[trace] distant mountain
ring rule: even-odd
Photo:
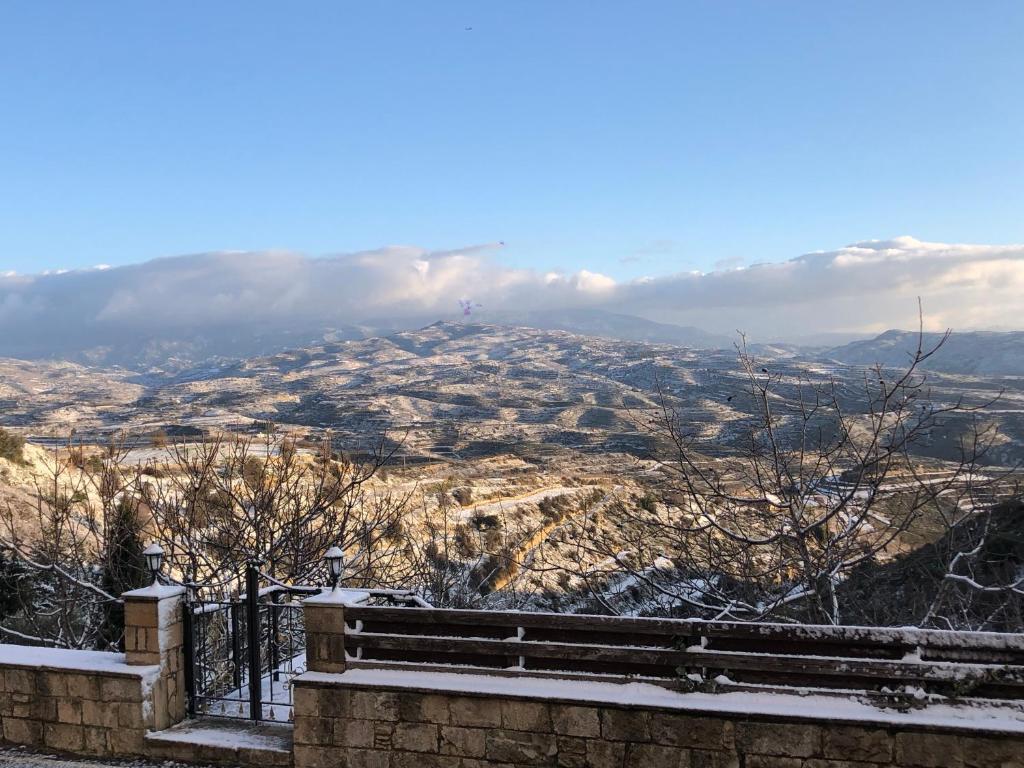
[[[137,371],[180,371],[191,367],[258,357],[329,342],[365,339],[427,327],[439,318],[435,316],[385,317],[371,318],[357,324],[336,325],[299,319],[287,324],[264,322],[259,318],[241,317],[232,323],[209,324],[198,328],[170,327],[145,331],[130,325],[117,325],[98,328],[87,325],[71,326],[57,339],[47,335],[0,334],[0,356],[29,360],[70,361],[91,366],[118,366]],[[472,317],[450,321],[456,324],[483,321],[493,325],[562,331],[601,338],[672,344],[685,347],[711,349],[731,348],[733,340],[695,328],[660,323],[633,316],[590,309],[561,310],[513,313],[482,312]]]
[[[750,422],[759,413],[734,350],[696,349],[525,327],[500,326],[464,318],[436,322],[421,329],[354,341],[330,341],[243,360],[211,361],[186,370],[147,373],[0,359],[0,424],[30,428],[36,436],[63,436],[74,426],[82,439],[121,429],[140,435],[181,430],[248,429],[255,422],[271,421],[310,440],[328,430],[340,443],[359,451],[376,445],[384,433],[403,440],[402,454],[415,460],[468,459],[511,453],[527,457],[586,453],[600,461],[621,462],[614,454],[648,455],[658,442],[638,421],[639,415],[667,404],[684,417],[686,430],[702,439],[702,452],[717,456],[748,447]],[[835,383],[841,408],[849,414],[864,413],[863,367],[791,355],[758,360],[780,378],[772,393],[779,412],[798,413],[802,391],[797,382]],[[992,464],[1014,465],[1021,457],[1024,437],[1024,382],[978,377],[967,379],[935,372],[929,376],[933,399],[946,403],[965,391],[978,398],[1006,389],[1000,408],[994,414],[1003,441],[985,458]],[[974,425],[974,414],[951,415],[914,446],[918,455],[946,460],[959,458],[959,447]]]
[[[953,334],[935,354],[922,365],[927,369],[952,374],[987,375],[1024,375],[1024,332],[961,332]],[[887,367],[905,367],[912,358],[919,342],[917,332],[889,330],[873,339],[855,342],[834,348],[824,353],[823,357],[848,364],[873,365],[877,363]],[[931,348],[941,340],[941,333],[925,333],[923,340],[925,348]]]
[[[614,313],[596,309],[564,309],[515,313],[506,311],[486,313],[482,318],[487,324],[526,327],[542,330],[558,330],[597,337],[654,343],[664,343],[693,348],[716,349],[731,349],[734,340],[727,336],[710,333],[695,327],[661,323],[630,315]]]

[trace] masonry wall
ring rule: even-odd
[[[62,652],[51,649],[31,649],[37,651],[38,663],[0,663],[0,734],[6,743],[46,748],[61,752],[100,756],[124,756],[140,754],[143,750],[143,737],[146,729],[152,727],[152,711],[146,702],[151,686],[157,675],[156,667],[131,669],[116,660],[121,658],[119,654],[95,654],[100,667],[125,667],[123,672],[64,668],[41,665],[62,663]],[[30,649],[19,649],[21,654]],[[100,657],[111,657],[114,662]],[[80,652],[74,658],[82,659]]]
[[[187,694],[185,679],[183,606],[184,590],[178,587],[155,587],[126,592],[123,596],[125,607],[125,632],[124,641],[126,661],[129,665],[154,666],[160,670],[151,693],[153,730],[163,730],[186,718]]]
[[[155,586],[122,594],[125,607],[125,654],[0,645],[0,741],[74,754],[97,756],[130,756],[146,754],[145,733],[164,729],[184,719],[186,707],[182,622],[183,588]]]
[[[592,706],[503,697],[439,694],[401,690],[372,690],[327,683],[298,681],[295,688],[295,768],[483,768],[487,766],[544,766],[556,768],[872,768],[887,766],[914,768],[1019,768],[1024,765],[1024,741],[1018,736],[884,728],[820,722],[801,722],[721,716],[705,717],[668,710]]]

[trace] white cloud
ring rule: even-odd
[[[505,267],[493,258],[497,244],[434,252],[409,245],[315,259],[288,252],[223,252],[160,259],[132,266],[32,275],[0,274],[0,354],[36,354],[49,348],[56,354],[70,345],[100,346],[116,336],[200,332],[209,328],[282,330],[331,327],[374,320],[417,320],[458,316],[458,299],[467,296],[485,306],[476,317],[485,322],[488,311],[596,307],[729,333],[740,327],[759,339],[831,331],[871,331],[916,325],[917,296],[923,298],[928,324],[937,328],[1013,327],[1024,314],[1024,247],[933,243],[904,237],[856,243],[836,250],[814,252],[783,262],[705,273],[683,273],[622,283],[586,268],[570,275]]]

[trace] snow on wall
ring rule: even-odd
[[[126,663],[124,653],[23,646],[7,644],[0,644],[0,666],[13,666],[52,670],[64,670],[121,675],[147,679],[156,677],[160,669],[156,666],[134,666]]]
[[[922,710],[900,711],[879,708],[856,698],[764,692],[684,693],[645,683],[617,683],[549,678],[512,677],[389,669],[353,669],[340,673],[306,672],[295,679],[297,683],[321,683],[384,689],[406,689],[432,693],[444,693],[539,699],[644,708],[667,709],[727,715],[791,717],[805,721],[827,720],[893,726],[922,726],[1024,734],[1024,710],[1017,706],[959,706],[947,704],[934,704]]]

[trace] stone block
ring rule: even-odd
[[[760,755],[753,754],[747,755],[745,759],[744,768],[802,768],[805,763],[802,759],[778,756]]]
[[[6,715],[7,717],[41,719],[38,715],[34,702],[42,701],[54,703],[54,699],[34,699],[32,695],[17,693],[9,693],[5,695],[10,708]],[[52,710],[55,712],[55,703]]]
[[[683,715],[660,713],[655,712],[651,714],[650,725],[652,742],[662,745],[705,750],[732,750],[734,745],[733,724],[727,720],[715,718],[694,717]]]
[[[170,655],[184,644],[183,625],[180,621],[160,630],[159,645],[161,651]]]
[[[116,728],[119,723],[119,705],[113,705],[84,699],[81,704],[82,723],[89,726],[97,726],[107,728]],[[136,726],[134,723],[132,727],[143,727],[140,721]]]
[[[83,750],[84,754],[98,756],[108,755],[110,751],[108,740],[108,729],[99,727],[87,727],[83,727],[84,743]]]
[[[463,757],[480,758],[484,757],[486,750],[485,732],[483,729],[467,728],[455,726],[442,726],[440,730],[440,753],[448,755],[454,755]]]
[[[143,713],[143,708],[140,703],[125,702],[116,704],[112,703],[105,705],[112,708],[116,708],[118,724],[121,728],[140,729],[146,727],[147,723],[145,721]]]
[[[85,674],[73,674],[66,676],[66,683],[68,695],[76,698],[96,700],[100,699],[100,692],[99,677]]]
[[[553,705],[551,712],[553,729],[555,733],[573,736],[595,738],[600,736],[600,719],[598,709],[591,707]]]
[[[334,721],[328,718],[314,717],[297,718],[294,724],[294,742],[299,743],[320,746],[326,746],[334,743]]]
[[[2,729],[3,739],[11,744],[30,745],[40,745],[43,740],[43,732],[42,723],[34,720],[16,718],[7,716],[3,718]]]
[[[353,716],[350,691],[334,688],[321,688],[319,689],[311,689],[316,691],[317,710],[320,715],[339,718]]]
[[[372,722],[373,740],[373,748],[379,750],[391,750],[391,738],[395,725],[391,722]]]
[[[320,747],[295,743],[293,751],[293,758],[294,768],[345,768],[345,752],[332,748]]]
[[[350,692],[351,711],[350,716],[359,719],[387,721],[397,721],[399,717],[400,700],[398,694],[390,692],[378,692],[359,690]]]
[[[453,697],[449,703],[450,721],[452,725],[471,727],[501,727],[501,702],[497,699],[485,698]]]
[[[626,744],[619,742],[612,742],[601,740],[588,740],[587,745],[586,759],[588,768],[622,768],[625,758]]]
[[[961,741],[964,763],[969,768],[1018,768],[1024,764],[1024,738],[1002,737],[994,735],[990,737],[962,738]]]
[[[59,699],[48,697],[37,696],[31,700],[31,716],[35,719],[45,722],[57,722],[57,707],[58,701],[66,701],[63,699]]]
[[[547,703],[510,700],[501,701],[501,721],[502,727],[507,729],[548,733],[552,732],[552,727],[550,707]]]
[[[251,747],[239,746],[237,754],[238,765],[256,768],[292,768],[292,752],[287,750],[269,750],[258,747]]]
[[[140,729],[124,728],[120,728],[109,731],[108,738],[111,754],[124,756],[141,755],[145,753],[144,731]]]
[[[304,618],[307,631],[326,634],[343,635],[345,631],[344,611],[341,606],[311,605],[306,604],[304,608]]]
[[[739,756],[732,751],[726,752],[720,751],[698,750],[690,750],[690,768],[740,768]]]
[[[685,749],[653,744],[634,744],[627,744],[624,766],[628,768],[689,768],[689,752]]]
[[[601,709],[601,734],[604,739],[615,741],[646,742],[650,740],[650,713],[639,710]]]
[[[387,765],[391,768],[463,768],[463,758],[448,756],[406,752],[395,752],[390,755],[390,759]]]
[[[900,766],[918,768],[962,768],[964,761],[962,745],[958,736],[916,732],[901,732],[895,736],[896,763]]]
[[[823,728],[823,755],[827,758],[831,758],[847,760],[886,763],[892,759],[893,751],[893,740],[889,733],[883,729],[828,725]]]
[[[744,722],[736,725],[736,743],[740,753],[748,755],[772,755],[788,757],[812,757],[821,755],[822,732],[820,726],[794,724]]]
[[[557,751],[556,737],[552,734],[542,734],[500,729],[487,732],[485,739],[485,754],[488,760],[493,761],[511,763],[517,766],[540,766],[553,764]]]
[[[105,702],[142,702],[142,690],[141,681],[135,678],[103,677],[100,680],[100,694],[98,698]]]
[[[297,723],[300,717],[314,717],[319,714],[319,699],[317,690],[300,684],[292,688],[292,702],[295,707],[295,719]]]
[[[570,736],[564,736],[560,735],[555,737],[559,754],[577,754],[586,755],[587,740],[583,738]]]
[[[19,669],[8,669],[4,671],[6,693],[36,694],[36,675],[33,670]]]
[[[413,723],[399,722],[394,728],[391,739],[393,749],[418,752],[437,753],[439,749],[438,725],[430,723]]]
[[[139,631],[144,633],[144,646],[146,651],[159,655],[161,651],[162,630],[155,628],[148,628]]]
[[[131,629],[151,627],[155,628],[159,626],[159,614],[158,603],[154,601],[144,601],[125,599],[124,606],[126,636]]]
[[[402,721],[415,722],[426,722],[442,724],[449,723],[449,714],[448,697],[439,695],[402,694],[400,701],[399,717]]]
[[[556,764],[557,768],[590,768],[585,754],[568,753],[564,753],[560,751],[557,756],[557,760]]]
[[[56,721],[63,724],[82,724],[82,705],[80,700],[67,698],[56,699]]]
[[[368,749],[374,747],[375,736],[374,722],[369,720],[340,719],[327,722],[334,722],[333,741],[335,745],[353,748],[364,748]]]
[[[67,678],[65,674],[57,672],[40,672],[36,678],[36,683],[39,695],[58,697],[68,695]],[[0,675],[1,680],[4,675]]]
[[[43,727],[43,741],[46,746],[61,752],[80,753],[84,747],[84,730],[82,726],[56,723],[45,723]]]

